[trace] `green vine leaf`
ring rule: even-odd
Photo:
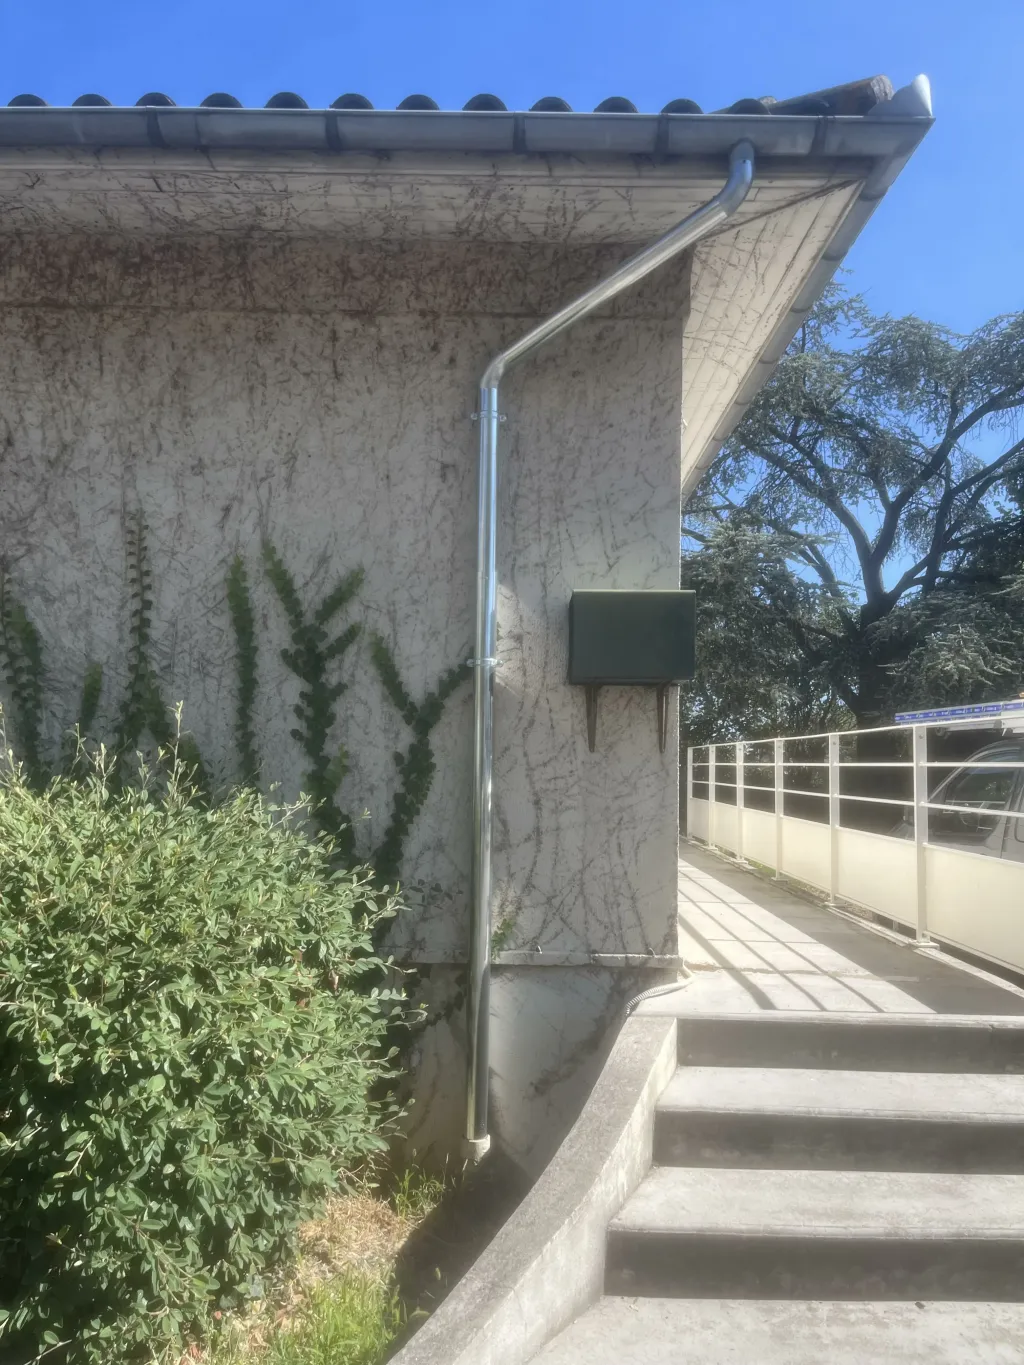
[[[246,568],[242,555],[236,554],[227,574],[227,600],[236,643],[237,703],[235,733],[240,762],[242,785],[255,786],[258,779],[260,764],[253,719],[253,713],[258,683],[258,655],[255,618]]]
[[[84,674],[77,721],[73,729],[64,735],[61,769],[64,775],[75,776],[83,773],[85,756],[84,744],[95,724],[102,694],[104,673],[102,665],[94,661],[88,664]]]
[[[0,660],[11,699],[11,720],[15,742],[25,766],[26,775],[33,786],[40,788],[45,785],[48,776],[42,754],[42,726],[44,669],[40,634],[24,608],[14,595],[7,574],[0,568]]]
[[[361,633],[361,623],[353,622],[332,640],[325,627],[353,600],[364,580],[361,568],[344,575],[308,617],[293,577],[276,549],[268,540],[263,547],[264,569],[282,607],[289,627],[292,646],[280,650],[283,663],[305,685],[299,692],[299,702],[292,708],[298,724],[290,732],[310,762],[305,779],[312,806],[313,818],[320,830],[332,839],[338,861],[350,866],[356,861],[355,836],[351,820],[338,803],[337,795],[349,766],[344,750],[329,754],[330,737],[337,720],[336,704],[349,686],[343,681],[332,682],[328,675],[329,666],[342,659]]]
[[[171,712],[163,701],[148,651],[151,636],[153,593],[144,522],[140,513],[133,518],[126,532],[126,556],[130,599],[128,681],[120,713],[114,748],[114,778],[123,785],[127,760],[137,752],[144,734],[148,732],[165,757],[178,757],[191,774],[197,795],[209,796],[210,780],[197,745],[191,736],[181,731],[179,713]]]
[[[468,676],[466,664],[456,665],[445,672],[434,689],[417,706],[402,681],[392,650],[379,634],[371,640],[370,657],[386,693],[413,732],[413,737],[405,753],[396,753],[393,760],[402,780],[393,798],[391,816],[381,841],[371,859],[379,880],[384,884],[393,884],[399,875],[407,837],[430,792],[436,770],[436,764],[430,739],[448,700]]]

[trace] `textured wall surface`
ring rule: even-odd
[[[293,795],[301,784],[303,759],[290,733],[297,684],[277,656],[286,640],[283,615],[259,569],[260,538],[270,536],[313,604],[343,570],[363,565],[367,581],[350,614],[389,639],[410,692],[417,698],[469,650],[472,617],[476,430],[471,421],[478,373],[491,353],[620,258],[622,249],[493,245],[74,237],[5,240],[0,265],[0,545],[12,582],[43,634],[48,672],[46,732],[54,747],[72,715],[87,661],[105,664],[107,721],[119,705],[127,658],[125,527],[140,512],[147,526],[155,588],[153,654],[167,699],[183,701],[185,720],[221,778],[233,777],[234,641],[224,598],[225,570],[236,551],[249,559],[261,644],[257,724],[266,775]],[[681,348],[687,272],[677,266],[583,325],[507,380],[499,548],[500,668],[496,704],[496,912],[504,947],[564,955],[675,951],[676,737],[658,754],[653,695],[627,690],[602,694],[597,753],[587,752],[582,691],[565,685],[567,601],[573,587],[674,587],[678,581]],[[414,914],[396,930],[396,948],[417,959],[457,964],[466,946],[470,727],[468,676],[435,732],[437,779],[407,847],[405,877],[416,889]],[[560,969],[522,968],[522,983],[496,991],[498,1054],[527,1000],[539,1023],[522,1058],[495,1077],[496,1105],[517,1151],[531,1149],[549,1102],[523,1110],[518,1095],[540,1079],[543,1096],[565,1081],[565,1059],[594,1035],[618,993],[613,976],[583,969],[575,987]],[[364,642],[347,659],[336,741],[350,752],[342,804],[359,815],[361,848],[379,838],[396,783],[392,753],[409,735],[369,667]],[[457,1099],[458,1020],[423,1041],[422,1074]],[[417,1115],[426,1142],[443,1105]],[[567,1023],[564,999],[580,1000]]]

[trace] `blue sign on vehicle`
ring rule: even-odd
[[[944,720],[955,720],[984,717],[1000,717],[1007,714],[1024,712],[1024,698],[1005,702],[958,706],[897,713],[894,718],[897,724],[920,723]]]

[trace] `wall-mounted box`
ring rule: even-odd
[[[572,593],[569,606],[569,683],[586,687],[588,741],[591,750],[595,749],[597,692],[603,686],[643,686],[657,689],[659,746],[664,750],[667,727],[669,686],[694,677],[696,628],[694,592],[682,590],[577,590]]]
[[[572,592],[569,609],[569,683],[584,685],[658,686],[692,679],[695,669],[695,593],[681,590],[585,590]]]

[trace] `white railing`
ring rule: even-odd
[[[977,736],[976,750],[990,743],[1005,744],[1008,758],[931,757],[940,730],[945,743],[977,728],[978,720],[938,722],[695,747],[687,750],[687,835],[820,890],[832,900],[858,904],[912,931],[921,942],[936,940],[1024,972],[1024,735],[1002,740],[998,732]],[[1006,801],[977,800],[939,800],[989,772],[1005,775]],[[867,789],[872,779],[888,779],[884,793]]]

